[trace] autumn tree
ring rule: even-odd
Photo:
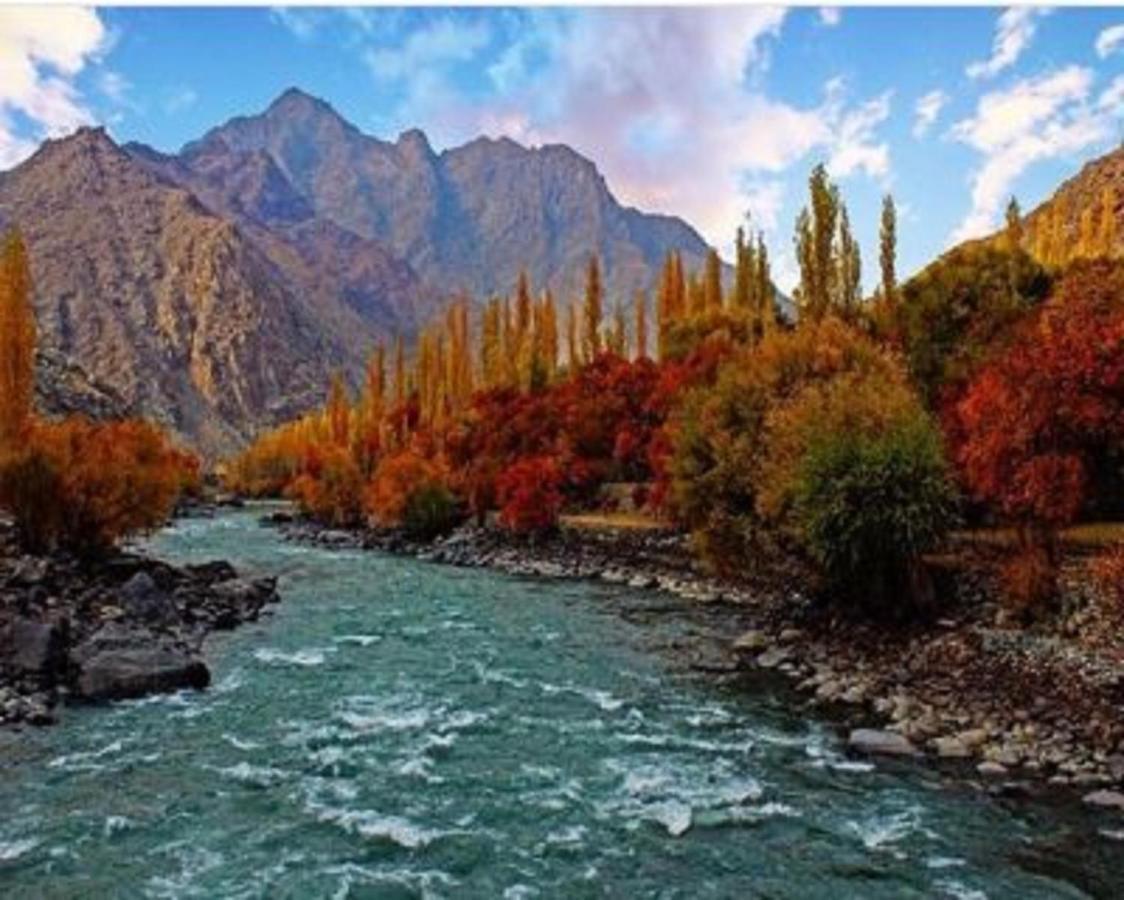
[[[603,292],[600,267],[597,257],[594,253],[588,262],[583,314],[583,331],[582,350],[585,360],[592,360],[600,353],[602,345],[601,334],[601,327],[603,316]]]
[[[710,248],[707,253],[704,266],[703,288],[703,308],[707,311],[721,310],[723,303],[721,260],[715,248]]]
[[[1054,530],[1075,520],[1089,499],[1100,469],[1110,459],[1109,470],[1119,465],[1124,426],[1124,269],[1109,262],[1075,263],[1056,286],[1049,300],[1017,330],[1013,342],[981,369],[956,407],[956,456],[970,490],[1018,528],[1024,548],[1052,548]]]
[[[608,336],[608,350],[618,356],[623,357],[627,356],[627,325],[624,310],[618,301],[614,306],[611,326]]]
[[[810,203],[798,215],[795,239],[797,260],[800,270],[800,281],[797,293],[802,315],[817,321],[826,314],[832,303],[832,287],[836,280],[835,248],[841,201],[836,187],[831,183],[824,165],[819,163],[813,170],[809,180]]]
[[[886,194],[883,199],[880,226],[879,258],[881,274],[881,295],[885,303],[893,305],[897,292],[896,265],[897,239],[897,218],[895,205],[891,194]]]
[[[36,329],[34,314],[31,304],[31,281],[26,251],[19,231],[12,230],[5,235],[0,246],[0,451],[14,446],[31,421],[34,380]]]
[[[1022,248],[1024,231],[1021,211],[1017,199],[1012,195],[1006,209],[1004,238],[1006,251],[1011,254],[1017,253]]]
[[[646,358],[648,354],[648,341],[647,310],[648,302],[646,292],[641,289],[636,291],[634,298],[634,326],[635,358],[639,359]]]
[[[736,309],[744,311],[751,311],[753,307],[753,292],[756,275],[755,266],[755,249],[752,241],[747,242],[744,229],[740,227],[736,231],[735,248],[735,270],[734,287],[732,297],[732,306]]]
[[[1098,238],[1099,256],[1111,257],[1115,255],[1116,235],[1117,231],[1116,214],[1116,192],[1112,186],[1108,186],[1103,189],[1101,197],[1098,230]]]
[[[841,206],[839,212],[839,223],[834,262],[833,305],[845,319],[854,319],[861,297],[861,259],[859,246],[851,231],[848,213],[845,206]]]
[[[545,290],[536,308],[535,317],[535,357],[542,369],[547,382],[553,381],[558,365],[559,341],[557,314],[554,299],[551,291]]]

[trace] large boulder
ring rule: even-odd
[[[72,652],[72,658],[78,670],[76,688],[79,696],[88,700],[126,699],[184,689],[203,689],[210,684],[210,674],[205,664],[184,648],[160,639],[145,629],[129,629],[113,622],[102,627]]]
[[[30,677],[36,680],[43,686],[53,686],[65,664],[65,635],[56,624],[16,616],[0,628],[0,657],[6,669],[17,677]]]
[[[244,622],[256,620],[265,604],[277,602],[276,583],[275,578],[246,579],[236,578],[211,586],[206,604],[213,628],[220,629],[232,628]]]
[[[120,605],[131,619],[148,624],[166,626],[179,622],[178,610],[171,596],[159,586],[149,573],[141,571],[131,577],[119,590]]]

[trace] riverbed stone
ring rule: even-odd
[[[963,743],[961,739],[957,737],[938,737],[933,740],[932,745],[938,757],[945,758],[969,758],[972,754],[971,749]]]
[[[167,592],[160,588],[148,572],[141,571],[132,576],[119,590],[120,605],[128,616],[136,621],[158,625],[168,625],[178,620],[178,612],[174,602]]]
[[[902,734],[882,730],[861,728],[853,730],[850,734],[848,740],[849,747],[857,752],[868,754],[906,756],[914,756],[918,754],[918,750],[912,742]]]
[[[734,641],[732,646],[735,651],[744,652],[754,652],[766,648],[770,642],[768,637],[763,631],[756,629],[752,629],[742,634]]]
[[[38,621],[18,616],[10,620],[0,631],[0,661],[18,676],[30,677],[44,685],[53,684],[64,660],[64,641],[61,629],[52,623]]]
[[[979,774],[988,777],[1005,777],[1008,773],[1008,768],[999,762],[988,760],[980,763],[976,768]]]
[[[1124,812],[1124,793],[1114,790],[1103,789],[1095,791],[1085,795],[1082,801],[1087,805],[1099,808],[1120,810]]]

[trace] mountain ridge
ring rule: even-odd
[[[118,145],[103,127],[83,128],[64,138],[45,141],[28,160],[0,175],[0,226],[19,225],[28,242],[43,344],[120,397],[121,406],[155,419],[211,457],[230,453],[259,430],[319,404],[331,372],[339,369],[358,386],[365,358],[378,342],[411,337],[455,296],[471,295],[479,302],[510,291],[525,268],[536,289],[551,288],[563,304],[580,295],[589,254],[601,258],[607,297],[629,300],[636,289],[653,287],[666,252],[677,249],[691,268],[700,265],[708,246],[683,219],[621,205],[595,163],[563,143],[528,148],[509,138],[480,137],[437,153],[421,128],[405,129],[393,142],[363,133],[325,101],[291,87],[259,113],[233,117],[169,154],[136,142]]]

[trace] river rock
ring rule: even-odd
[[[1087,805],[1100,808],[1113,809],[1124,811],[1124,794],[1118,791],[1105,789],[1092,792],[1083,797],[1083,802]]]
[[[908,756],[913,756],[918,754],[916,747],[904,736],[894,732],[872,729],[855,729],[849,734],[848,743],[850,748],[860,753],[869,754]]]
[[[65,660],[64,637],[59,627],[53,624],[15,616],[0,632],[0,653],[7,668],[19,677],[30,676],[45,685],[53,684]]]
[[[202,689],[210,683],[210,674],[204,663],[183,648],[159,639],[146,629],[127,628],[117,623],[108,623],[77,647],[71,655],[79,670],[76,686],[78,695],[87,700],[104,700],[134,698],[149,694],[169,692],[185,688]]]
[[[142,571],[132,576],[119,590],[120,605],[131,619],[148,624],[168,625],[178,621],[178,612],[174,602],[167,592],[160,588],[149,573]]]
[[[770,642],[768,636],[761,630],[753,629],[744,633],[735,640],[732,645],[732,649],[739,652],[754,652],[763,649],[768,646]]]
[[[1007,775],[1008,771],[1007,767],[998,762],[989,760],[980,763],[977,767],[977,771],[982,775],[988,777],[1003,777]]]
[[[938,737],[932,741],[934,751],[940,758],[966,758],[971,755],[971,751],[969,747],[964,744],[960,738],[956,737]]]

